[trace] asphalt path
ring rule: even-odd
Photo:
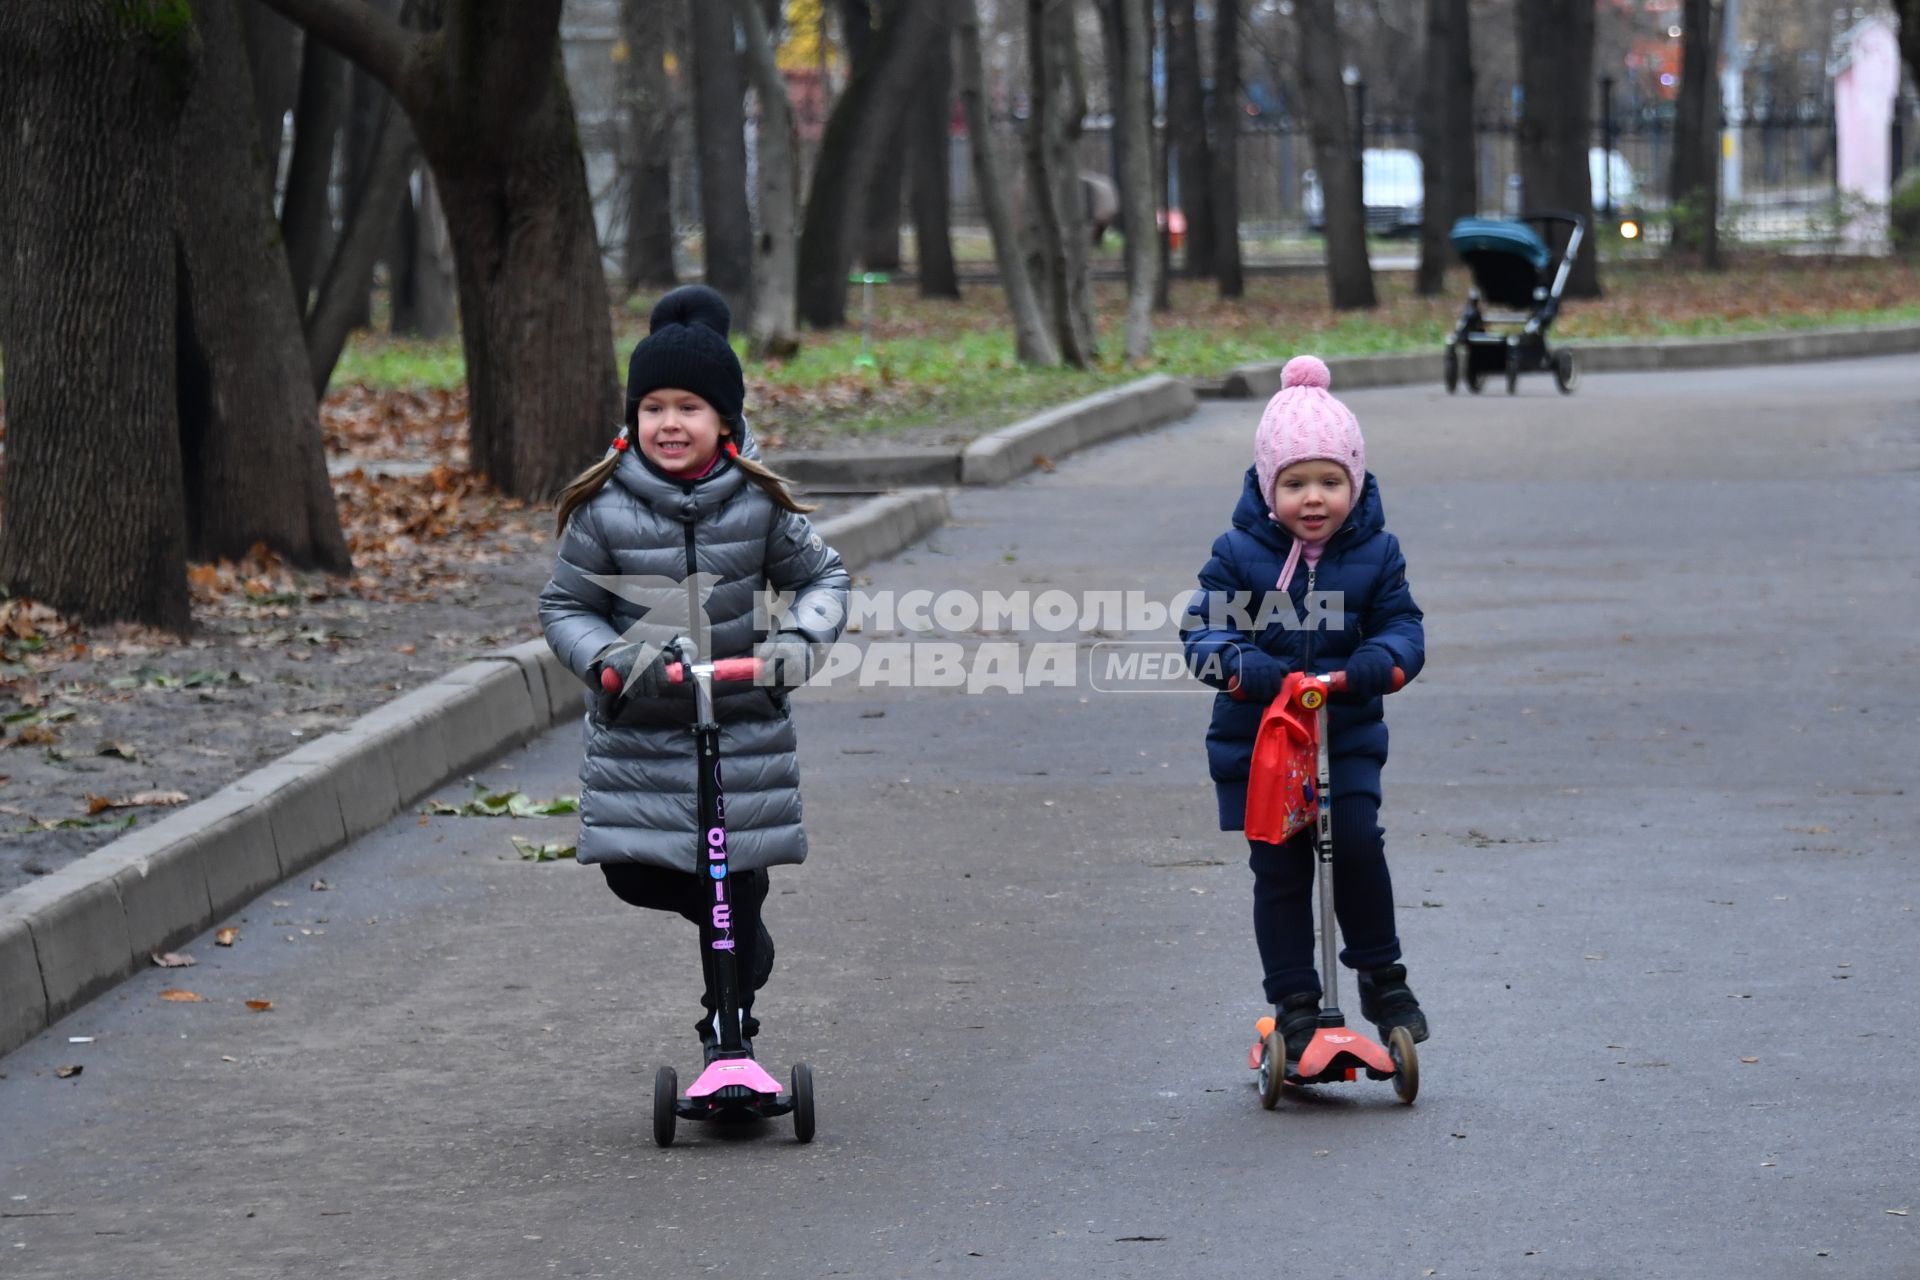
[[[1414,1107],[1377,1082],[1294,1091],[1266,1113],[1244,1062],[1260,1000],[1244,843],[1213,829],[1202,691],[1094,688],[1102,646],[1152,635],[862,629],[859,645],[955,643],[975,663],[987,644],[1072,643],[1079,668],[1019,692],[835,682],[798,702],[812,860],[777,873],[769,910],[780,966],[763,999],[762,1061],[814,1065],[820,1135],[799,1147],[784,1122],[738,1133],[685,1125],[671,1151],[650,1140],[650,1081],[662,1061],[696,1073],[692,931],[621,906],[592,869],[519,859],[508,838],[569,839],[569,821],[402,817],[241,913],[236,946],[194,941],[195,968],[142,973],[0,1062],[0,1277],[1046,1276],[1920,1277],[1920,1069],[1912,1036],[1920,945],[1916,723],[1920,707],[1920,360],[1901,359],[1700,373],[1595,376],[1568,399],[1530,378],[1519,396],[1447,397],[1435,386],[1351,394],[1429,629],[1428,672],[1393,702],[1385,820],[1410,973],[1434,1024]],[[1163,602],[1187,587],[1235,499],[1259,406],[1234,402],[993,489],[958,492],[951,525],[861,578],[862,591],[1138,591]],[[577,789],[578,733],[562,727],[480,775],[542,798]]]

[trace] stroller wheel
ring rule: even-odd
[[[1573,352],[1564,349],[1555,353],[1553,369],[1554,378],[1559,391],[1564,394],[1571,394],[1577,385],[1578,373]]]
[[[1450,395],[1457,391],[1460,376],[1458,355],[1456,349],[1450,345],[1446,349],[1444,355],[1443,381],[1446,390]]]
[[[1506,351],[1505,373],[1507,394],[1512,395],[1517,393],[1520,368],[1519,350],[1517,346],[1509,345]]]

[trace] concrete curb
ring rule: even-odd
[[[1580,372],[1649,371],[1738,367],[1786,362],[1869,357],[1920,352],[1920,325],[1896,325],[1744,336],[1644,341],[1567,342],[1565,346],[1576,353]],[[1436,345],[1432,351],[1370,356],[1332,357],[1327,359],[1335,391],[1427,382],[1441,384],[1441,349]],[[1283,360],[1236,367],[1220,383],[1219,395],[1232,399],[1265,399],[1279,390]]]
[[[974,441],[961,454],[960,480],[967,485],[1003,483],[1035,467],[1039,458],[1054,458],[1120,435],[1148,430],[1190,414],[1198,400],[1187,383],[1162,375],[1155,375],[1064,405]]]
[[[0,1054],[4,1054],[148,963],[150,954],[179,945],[472,767],[585,711],[585,690],[538,639],[464,665],[159,821],[0,898]],[[875,499],[819,527],[854,569],[909,546],[948,518],[948,495],[939,489],[916,489]]]

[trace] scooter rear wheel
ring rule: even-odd
[[[805,1064],[795,1064],[791,1070],[790,1079],[796,1140],[802,1144],[810,1143],[815,1133],[815,1112],[811,1068]]]
[[[662,1066],[657,1069],[654,1087],[653,1136],[657,1145],[664,1148],[672,1144],[676,1129],[678,1092],[677,1085],[677,1074],[671,1066]]]
[[[1259,1073],[1260,1099],[1263,1107],[1270,1110],[1276,1106],[1281,1095],[1285,1074],[1285,1042],[1277,1027],[1265,1037],[1264,1045]]]
[[[1418,1059],[1415,1043],[1409,1031],[1403,1027],[1396,1027],[1389,1034],[1386,1049],[1395,1067],[1393,1082],[1395,1093],[1402,1103],[1412,1104],[1417,1096],[1419,1085],[1419,1072]]]

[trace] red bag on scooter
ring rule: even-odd
[[[1287,676],[1279,693],[1263,713],[1254,743],[1248,784],[1244,834],[1250,840],[1279,844],[1313,824],[1317,817],[1317,713],[1300,707],[1298,692],[1312,678],[1297,672]]]

